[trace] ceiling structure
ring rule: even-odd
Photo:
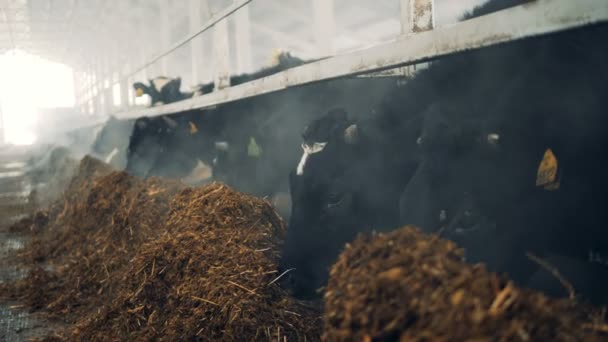
[[[129,82],[149,78],[163,74],[182,77],[184,87],[213,79],[213,31],[209,30],[179,49],[135,74],[132,72],[195,30],[215,15],[232,4],[233,0],[0,0],[0,54],[16,49],[67,65],[75,71],[76,96],[80,105],[88,105],[90,113],[97,110],[100,103],[106,112],[112,105],[116,84],[120,85],[123,99],[132,98],[127,90]],[[363,48],[394,38],[400,33],[399,7],[401,0],[332,0],[274,0],[253,0],[228,18],[229,61],[231,73],[252,71],[268,64],[272,49],[281,48],[305,58],[311,58]],[[484,0],[435,0],[436,25],[440,26],[457,20],[464,10],[479,4]],[[325,6],[322,10],[332,12],[332,26],[326,31],[318,31],[315,12],[320,6]],[[239,13],[245,13],[247,27],[245,33],[235,19]],[[330,35],[330,47],[320,51],[318,41]],[[245,34],[250,41],[250,48],[243,49],[242,38]],[[103,92],[107,98],[95,104],[93,99]],[[134,104],[130,101],[123,101],[123,105]]]

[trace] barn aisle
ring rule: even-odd
[[[10,232],[9,228],[11,224],[23,218],[35,208],[35,203],[29,195],[34,186],[27,177],[27,162],[28,154],[27,150],[0,149],[0,283],[22,278],[26,275],[27,269],[19,265],[11,257],[25,246],[26,241],[24,236]],[[21,305],[14,303],[0,302],[0,341],[26,341],[32,338],[43,336],[48,327],[44,320],[28,313]]]

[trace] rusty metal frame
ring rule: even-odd
[[[477,49],[516,40],[562,31],[592,24],[608,22],[608,1],[600,0],[537,0],[525,4],[445,27],[429,30],[417,30],[413,28],[411,33],[406,33],[394,41],[363,50],[325,59],[287,70],[271,76],[224,89],[202,96],[158,107],[116,113],[117,117],[132,118],[170,114],[195,109],[201,109],[224,103],[269,93],[296,86],[352,75],[356,75],[425,62],[444,56],[468,50]],[[433,3],[428,0],[409,0],[419,3]]]

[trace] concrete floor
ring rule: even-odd
[[[7,282],[24,277],[27,273],[27,269],[9,258],[12,255],[24,247],[27,238],[8,232],[8,227],[13,223],[26,216],[32,209],[33,204],[28,202],[28,196],[33,187],[28,181],[25,171],[26,165],[25,160],[27,156],[4,151],[0,151],[0,283]],[[35,337],[41,337],[48,331],[49,325],[41,318],[29,313],[20,303],[12,303],[0,302],[0,341],[27,341]]]

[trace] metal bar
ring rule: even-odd
[[[171,42],[171,28],[169,18],[169,14],[170,4],[168,0],[159,0],[159,4],[160,28],[160,39],[161,47],[164,51],[170,46]],[[161,71],[162,75],[167,75],[168,69],[167,65],[169,56],[164,56],[166,57],[160,59]]]
[[[201,80],[199,64],[201,63],[202,59],[203,44],[202,37],[198,36],[192,40],[190,47],[191,61],[191,65],[192,83],[195,84]],[[189,20],[190,27],[190,31],[193,32],[202,25],[203,21],[202,14],[202,10],[203,2],[207,2],[204,0],[203,1],[197,0],[189,0],[190,11]]]
[[[286,88],[349,75],[354,75],[424,62],[454,53],[486,47],[510,41],[567,30],[591,24],[608,22],[608,1],[586,0],[538,0],[533,2],[430,31],[420,32],[401,37],[395,41],[378,45],[367,49],[314,62],[267,77],[202,96],[159,107],[143,109],[119,114],[120,117],[130,118],[168,114],[206,107],[281,90]]]
[[[246,5],[234,14],[235,19],[236,45],[237,69],[239,73],[251,72],[252,66],[252,53],[251,30],[249,5]]]
[[[129,99],[129,91],[130,83],[128,79],[120,81],[119,80],[120,94],[120,102],[122,110],[128,110],[130,102]]]
[[[4,115],[1,103],[0,104],[0,146],[2,146],[5,142],[5,135],[6,131],[4,121]]]
[[[201,34],[245,5],[253,0],[236,0],[231,4],[216,14],[200,28],[175,44],[165,51],[156,56],[131,72],[126,77],[132,76],[158,61],[189,42],[196,37]]]
[[[417,32],[432,30],[435,26],[434,0],[400,0],[401,35],[405,35]],[[414,73],[416,66],[405,66],[402,68],[405,76],[410,76]]]
[[[434,14],[434,0],[410,0],[410,10],[411,14],[410,18],[412,19],[409,26],[409,32],[421,32],[431,30],[434,28],[435,15]]]
[[[214,55],[215,76],[214,77],[215,89],[219,90],[230,86],[230,53],[228,31],[228,20],[224,19],[215,24],[213,33],[214,43],[213,47]]]
[[[318,49],[318,54],[322,56],[330,56],[335,54],[335,51],[333,42],[335,35],[335,27],[334,4],[334,0],[313,0],[313,19],[314,17],[313,26],[314,24],[313,30]]]

